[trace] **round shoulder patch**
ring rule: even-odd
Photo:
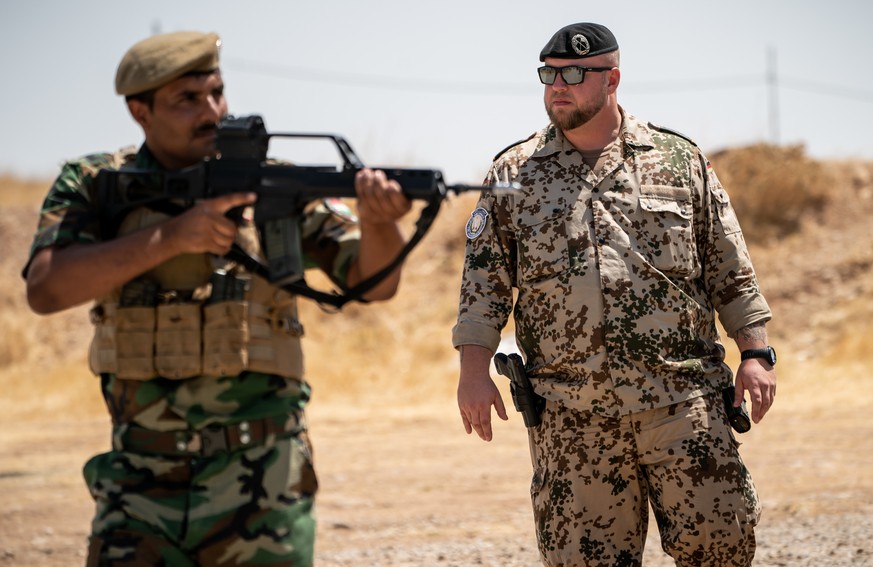
[[[481,207],[477,207],[472,213],[470,218],[466,224],[465,231],[467,237],[472,240],[478,237],[485,230],[488,215],[487,211]]]

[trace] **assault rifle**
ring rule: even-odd
[[[357,300],[396,269],[429,229],[442,203],[450,194],[483,190],[502,191],[519,189],[518,184],[502,184],[491,186],[447,185],[440,170],[381,168],[389,178],[398,181],[408,199],[425,201],[413,235],[397,257],[382,270],[342,294],[311,289],[305,282],[299,218],[307,204],[319,199],[355,197],[354,182],[356,173],[365,167],[346,140],[334,134],[294,133],[268,133],[262,118],[256,115],[238,117],[228,116],[220,122],[217,132],[218,157],[206,159],[197,165],[177,171],[165,172],[132,169],[102,170],[96,178],[105,237],[113,237],[125,215],[135,208],[146,207],[176,215],[199,200],[237,192],[255,192],[258,196],[254,209],[254,221],[259,231],[264,261],[250,256],[236,245],[227,257],[242,263],[250,270],[295,293],[338,308],[350,301]],[[272,138],[325,139],[333,143],[342,161],[340,165],[308,166],[269,162],[267,158],[269,143]],[[228,213],[232,218],[241,214],[239,210]]]

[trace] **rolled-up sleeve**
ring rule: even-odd
[[[761,291],[742,232],[740,224],[727,193],[719,181],[708,160],[701,156],[700,164],[702,177],[705,181],[704,201],[708,211],[704,237],[705,241],[704,273],[705,283],[721,323],[730,337],[734,335],[738,330],[753,323],[770,321],[772,313]]]

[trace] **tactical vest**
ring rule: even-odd
[[[303,374],[303,359],[300,339],[304,332],[299,322],[295,296],[234,264],[222,261],[220,265],[207,254],[186,254],[168,261],[96,302],[91,311],[91,319],[96,328],[88,360],[94,374],[111,373],[122,379],[147,380],[157,377],[183,379],[201,376],[218,377],[238,374],[247,370],[300,379]],[[134,211],[125,218],[118,232],[119,236],[167,219],[169,215],[143,208]],[[251,253],[259,252],[254,226],[242,226],[236,241]]]

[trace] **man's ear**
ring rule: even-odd
[[[131,99],[127,101],[128,110],[135,121],[145,130],[148,126],[150,115],[149,105],[142,101],[134,99]]]
[[[608,85],[610,92],[614,92],[617,88],[620,82],[621,73],[618,67],[612,69],[609,73]]]

